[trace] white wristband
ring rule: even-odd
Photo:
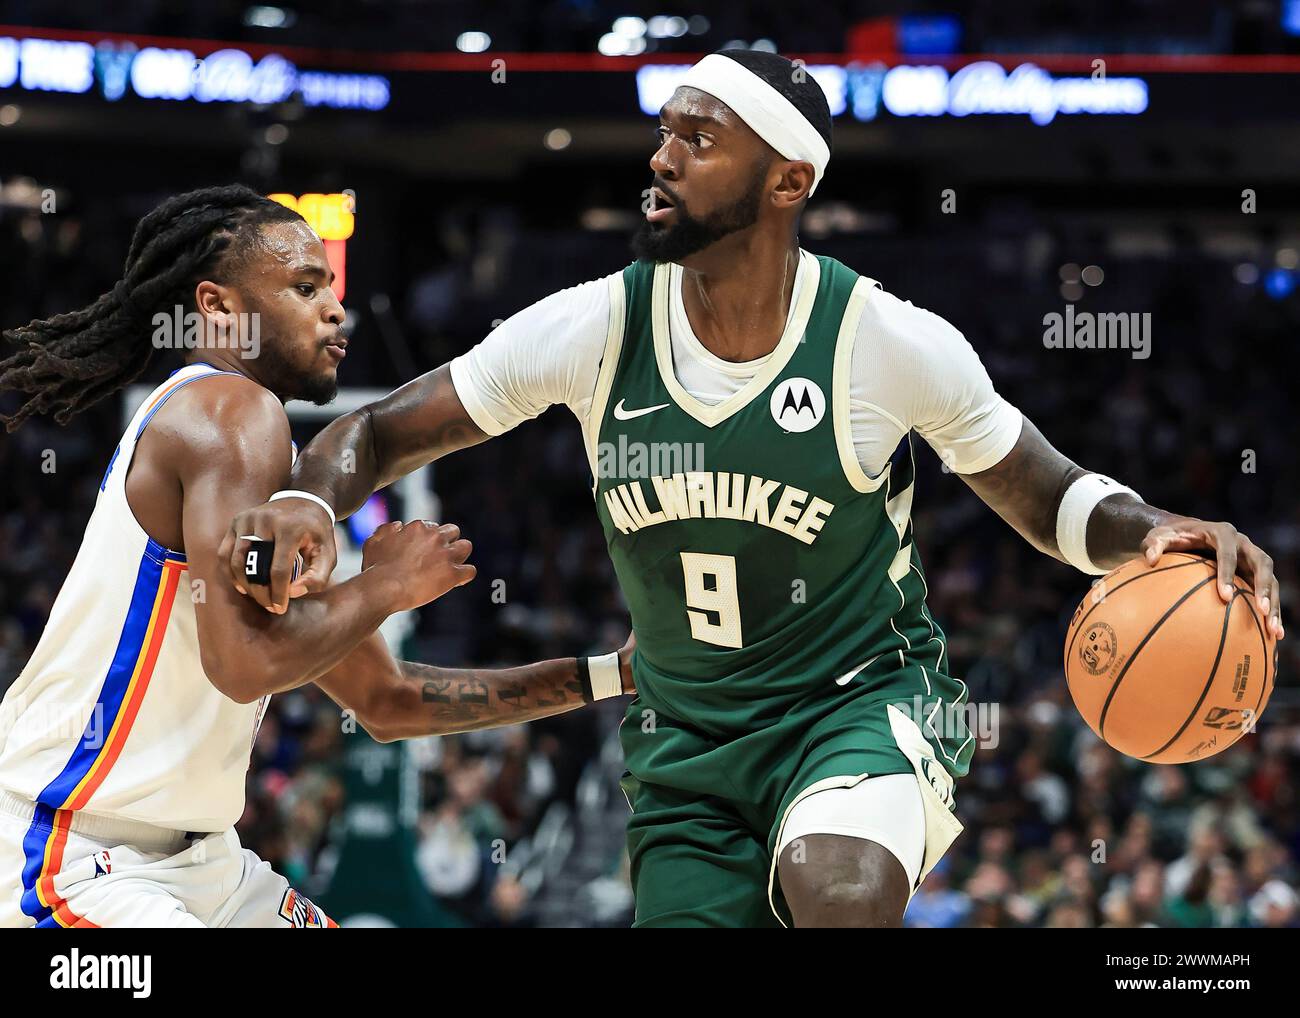
[[[587,658],[593,701],[623,695],[622,681],[618,653],[614,652],[605,655]]]
[[[1057,546],[1066,561],[1081,571],[1093,575],[1102,575],[1110,571],[1093,563],[1088,553],[1086,540],[1088,521],[1096,506],[1104,499],[1112,495],[1126,493],[1140,500],[1140,496],[1132,489],[1104,475],[1090,472],[1074,481],[1066,491],[1059,506],[1056,524]]]
[[[271,502],[286,498],[301,498],[314,502],[324,509],[331,521],[332,526],[337,523],[334,511],[325,500],[310,492],[289,489],[276,492],[267,501]]]

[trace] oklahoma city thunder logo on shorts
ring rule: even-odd
[[[326,928],[329,922],[325,915],[308,899],[292,888],[286,888],[279,911],[279,916],[295,928]]]

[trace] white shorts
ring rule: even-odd
[[[31,803],[0,790],[0,928],[43,927],[195,927],[320,928],[337,925],[252,852],[242,848],[235,829],[204,835],[188,835],[139,823],[67,811],[37,810]]]
[[[926,846],[926,826],[925,809],[917,777],[910,773],[872,776],[849,786],[825,788],[800,799],[792,806],[782,827],[775,854],[778,859],[788,845],[811,834],[831,834],[864,839],[880,844],[897,858],[907,875],[909,887],[915,888],[919,878]]]

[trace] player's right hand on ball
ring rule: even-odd
[[[389,572],[396,581],[396,611],[411,610],[438,598],[453,588],[470,582],[476,574],[476,567],[465,562],[473,548],[470,541],[460,538],[460,528],[454,524],[438,524],[422,520],[416,520],[405,524],[397,520],[379,527],[363,545],[363,570],[377,569]]]
[[[219,557],[227,556],[233,586],[272,612],[285,613],[290,598],[324,590],[338,558],[333,526],[326,512],[312,501],[300,498],[285,498],[241,512],[234,519],[219,549]],[[251,536],[274,542],[275,548],[269,575],[269,585],[249,584],[245,577],[244,566],[250,543],[243,538]],[[302,554],[303,566],[297,580],[292,579],[297,554]]]

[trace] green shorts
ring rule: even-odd
[[[628,825],[628,844],[636,906],[635,926],[767,927],[792,923],[777,877],[774,853],[786,815],[797,800],[824,788],[848,786],[869,776],[915,772],[926,808],[926,847],[922,879],[962,828],[952,811],[952,779],[965,773],[974,741],[963,729],[942,733],[932,725],[935,701],[898,695],[913,686],[901,681],[863,695],[847,689],[797,706],[775,725],[728,740],[715,739],[649,705],[641,695],[631,702],[620,729],[627,770],[621,784],[633,813]],[[912,720],[920,707],[921,725]]]

